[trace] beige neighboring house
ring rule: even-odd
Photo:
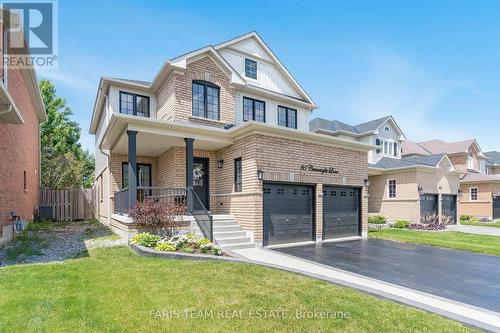
[[[376,149],[368,154],[369,194],[368,213],[373,214],[382,214],[390,220],[404,219],[413,222],[417,222],[428,215],[448,216],[454,224],[457,220],[457,214],[460,173],[456,171],[448,156],[442,153],[430,154],[426,151],[410,156],[402,156],[402,145],[414,145],[411,141],[407,141],[402,131],[392,116],[387,116],[372,121],[353,126],[335,120],[331,121],[319,118],[312,120],[310,124],[310,129],[315,132],[344,138],[348,137],[375,145]],[[416,144],[415,150],[422,149]]]
[[[428,156],[432,154],[443,153],[447,154],[454,165],[455,169],[461,173],[460,186],[460,204],[459,215],[471,215],[479,218],[496,219],[500,218],[500,175],[496,175],[499,169],[497,167],[500,160],[499,152],[493,152],[483,153],[479,145],[475,139],[461,141],[449,143],[441,140],[432,140],[418,143],[406,141],[403,147],[403,156]]]
[[[329,239],[360,238],[367,235],[367,155],[373,145],[348,138],[338,138],[309,131],[309,115],[317,106],[256,32],[252,32],[223,43],[204,47],[167,61],[151,82],[112,78],[101,78],[91,121],[90,133],[95,135],[96,155],[96,187],[98,195],[98,215],[100,220],[123,232],[133,232],[134,225],[127,211],[146,197],[168,200],[186,206],[189,220],[208,237],[212,232],[215,242],[227,248],[262,246]]]

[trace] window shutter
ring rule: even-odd
[[[380,145],[380,139],[377,138],[376,141],[376,145],[378,148],[377,147],[376,151],[378,154],[381,152]]]
[[[397,142],[394,142],[394,156],[397,157],[398,155],[398,151],[397,153],[398,146]]]

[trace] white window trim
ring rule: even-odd
[[[471,187],[469,190],[469,200],[472,201],[477,201],[478,199],[478,197],[479,191],[477,187]],[[475,189],[476,191],[476,199],[473,199],[472,196],[472,190]]]
[[[399,157],[399,153],[397,156],[394,156],[394,143],[397,142],[391,139],[382,140],[384,139],[379,139],[380,141],[380,151],[379,155],[391,157]],[[386,148],[387,146],[387,150]]]
[[[467,158],[467,169],[473,169],[474,165],[473,158],[472,154],[469,154]]]
[[[392,199],[390,200],[397,198],[397,180],[395,179],[388,179],[387,182],[387,190],[388,188],[387,195],[388,199]],[[395,182],[395,190],[394,197],[391,197],[390,192],[390,182],[393,181]]]

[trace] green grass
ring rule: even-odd
[[[480,235],[449,231],[443,232],[432,232],[397,229],[385,229],[387,230],[375,231],[369,231],[369,237],[374,238],[378,238],[410,243],[435,246],[455,249],[478,253],[496,255],[500,255],[500,237],[496,236]]]
[[[471,222],[469,221],[460,221],[460,224],[463,225],[481,226],[489,227],[493,227],[500,228],[500,221],[496,221],[492,223]]]
[[[141,257],[134,254],[126,247],[91,250],[89,257],[70,260],[60,263],[10,266],[0,269],[0,332],[216,332],[306,332],[467,332],[471,330],[454,321],[393,302],[367,295],[349,288],[341,287],[311,278],[254,265],[213,261],[188,261]],[[242,319],[185,318],[184,309],[195,310],[217,310],[241,311]],[[348,319],[294,319],[295,310],[325,311],[350,313]],[[248,318],[249,311],[285,310],[290,318]],[[179,318],[154,318],[157,313],[179,314]]]

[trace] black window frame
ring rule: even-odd
[[[477,201],[478,199],[479,190],[478,187],[471,187],[469,190],[469,200],[472,201]],[[475,190],[475,193],[473,193],[473,190]]]
[[[152,177],[153,175],[152,164],[148,163],[136,163],[137,167],[137,170],[139,170],[139,166],[148,166],[150,174],[149,175],[149,184],[147,185],[143,185],[141,186],[152,187]],[[124,183],[124,174],[125,176],[124,168],[126,165],[128,169],[128,162],[122,162],[122,167],[121,184],[121,188],[123,189],[125,188]],[[138,176],[136,180],[137,182],[137,186],[139,186],[139,178]],[[127,189],[128,187],[128,178],[127,180]]]
[[[248,97],[243,97],[243,120],[244,122],[252,120],[253,121],[257,121],[265,123],[266,121],[266,105],[265,101],[260,100]],[[263,105],[263,120],[256,120],[255,114],[256,108],[255,109],[256,102],[264,104]],[[245,100],[248,100],[252,102],[252,119],[245,119]]]
[[[395,179],[389,179],[388,182],[388,195],[390,199],[396,198],[397,194],[397,180]],[[393,190],[391,190],[391,186],[393,186]],[[391,185],[391,182],[393,182],[393,185]]]
[[[192,116],[205,118],[211,120],[215,120],[219,121],[220,119],[220,87],[212,83],[206,81],[200,80],[193,80],[192,83],[192,87],[191,91],[192,97]],[[203,116],[198,115],[194,113],[194,98],[193,89],[195,84],[200,85],[202,85],[204,90],[204,99],[203,104],[204,108],[203,112]],[[207,90],[208,92],[208,87],[217,89],[218,93],[217,110],[217,119],[209,118],[208,115],[208,97]]]
[[[234,159],[234,191],[237,192],[242,192],[242,157]]]
[[[298,115],[297,109],[295,109],[288,107],[280,105],[278,105],[277,108],[277,120],[278,126],[280,126],[290,128],[297,129],[297,124],[298,122],[297,117],[297,113]],[[285,125],[280,124],[280,108],[281,108],[285,109],[286,113],[285,111]],[[295,117],[294,127],[288,126],[289,124],[290,113],[294,113],[295,115],[294,119]]]
[[[132,101],[133,106],[132,115],[137,116],[137,97],[145,98],[148,102],[147,111],[147,115],[141,116],[143,115],[138,115],[141,117],[151,118],[151,111],[150,113],[151,106],[150,102],[150,98],[151,97],[138,94],[125,91],[120,91],[119,94],[119,113],[123,114],[127,114],[130,115],[130,113],[126,113],[122,112],[122,96],[125,95],[129,95],[133,97],[133,103]]]
[[[245,58],[245,77],[251,78],[252,79],[257,80],[257,65],[258,67],[257,61],[247,58]],[[252,75],[253,73],[254,71],[254,76]]]

